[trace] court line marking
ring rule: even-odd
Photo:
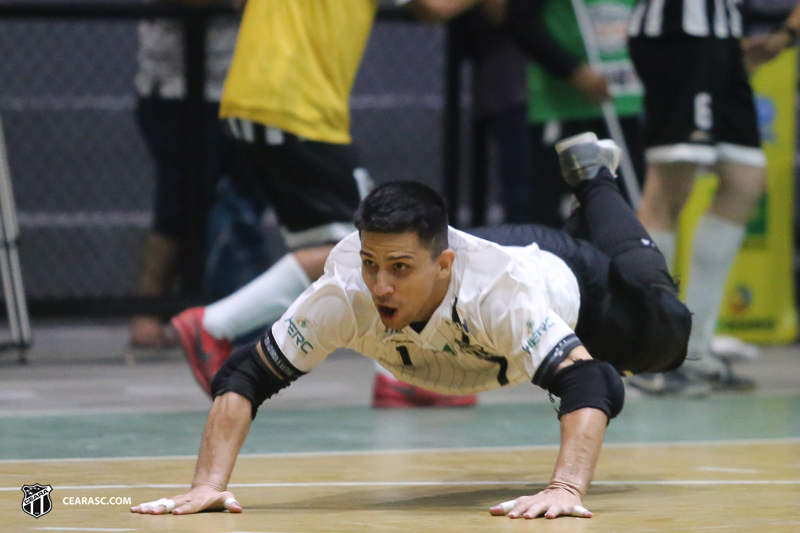
[[[328,457],[366,455],[428,454],[447,453],[506,452],[555,450],[561,448],[559,444],[542,445],[471,447],[373,450],[324,451],[239,454],[238,459],[255,458]],[[785,437],[772,439],[740,439],[697,441],[663,441],[653,442],[603,443],[603,449],[636,448],[680,447],[740,446],[782,444],[800,444],[800,437]],[[197,460],[197,455],[169,455],[163,456],[102,457],[88,458],[7,459],[0,460],[0,464],[51,463],[111,462],[128,461],[154,461]]]
[[[430,481],[379,481],[343,482],[295,482],[233,483],[228,485],[228,489],[255,488],[318,488],[322,487],[335,488],[384,487],[464,487],[548,485],[549,480],[534,480]],[[645,486],[763,486],[775,485],[784,486],[800,485],[800,479],[786,479],[782,480],[597,480],[592,482],[592,486],[628,486],[632,485]],[[117,485],[91,485],[55,486],[53,491],[84,490],[174,489],[179,490],[188,489],[191,485],[183,484],[136,484],[128,485],[121,484]],[[19,487],[0,487],[0,492],[19,491]]]
[[[112,528],[92,528],[70,527],[40,527],[38,528],[32,528],[30,529],[49,531],[92,531],[113,532],[136,531],[138,530],[134,529]]]
[[[726,467],[706,466],[703,466],[695,468],[700,471],[713,472],[733,473],[750,474],[755,474],[759,473],[759,469],[745,468],[732,468]]]

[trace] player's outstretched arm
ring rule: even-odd
[[[561,446],[553,476],[546,489],[532,496],[523,496],[490,508],[491,515],[507,515],[512,518],[535,518],[541,516],[552,518],[563,516],[591,517],[592,513],[582,506],[582,499],[589,487],[601,449],[606,427],[609,421],[621,411],[624,401],[624,387],[618,373],[607,363],[593,360],[586,349],[580,344],[569,350],[568,355],[561,361],[552,377],[534,378],[534,382],[542,386],[561,399],[559,411],[561,428]],[[578,338],[565,338],[562,342],[568,346]]]
[[[488,4],[488,7],[493,10],[503,9],[504,0],[399,0],[397,3],[405,5],[415,16],[424,22],[430,24],[436,24],[448,21],[453,18],[478,4]]]
[[[234,513],[242,513],[242,508],[236,500],[232,492],[225,490],[241,447],[245,440],[250,428],[252,407],[250,401],[235,392],[228,392],[215,399],[206,424],[191,490],[187,493],[138,505],[130,509],[132,513],[147,514],[190,514],[202,511],[219,511],[228,510]]]
[[[592,513],[582,506],[582,498],[589,487],[600,452],[608,418],[602,411],[592,408],[583,408],[561,417],[561,447],[552,480],[546,489],[534,495],[518,497],[514,500],[492,507],[489,512],[494,515],[506,514],[512,518],[524,517],[529,519],[538,517],[553,518],[564,516],[591,517]]]

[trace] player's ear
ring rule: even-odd
[[[455,251],[449,248],[443,251],[438,258],[439,270],[438,276],[442,277],[446,277],[450,275],[455,258]]]

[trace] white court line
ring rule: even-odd
[[[540,480],[452,481],[377,481],[355,482],[285,482],[263,483],[235,483],[227,485],[229,489],[250,488],[307,488],[318,487],[345,488],[378,487],[471,487],[521,485],[547,485],[549,480]],[[785,486],[800,485],[800,479],[788,479],[784,480],[597,480],[592,482],[592,486],[732,486],[763,486],[776,485]],[[54,486],[53,491],[83,490],[142,489],[172,489],[179,490],[188,489],[191,485],[183,484],[141,484],[121,485],[94,485]],[[19,487],[0,487],[0,492],[9,491],[20,491]]]
[[[90,531],[113,532],[132,531],[136,531],[136,529],[107,528],[88,528],[66,527],[41,527],[37,528],[31,528],[31,529],[47,531]]]
[[[732,473],[751,474],[755,474],[759,473],[759,469],[743,468],[734,468],[722,467],[705,466],[695,468],[700,471],[715,472]]]
[[[561,447],[557,444],[547,445],[473,447],[373,450],[330,451],[261,453],[253,454],[240,454],[238,458],[284,458],[356,456],[361,455],[434,454],[468,453],[483,452],[491,453],[557,450]],[[700,441],[663,441],[643,443],[639,442],[619,443],[603,443],[603,449],[636,448],[734,446],[785,444],[800,444],[800,437],[789,437],[772,439],[743,439]],[[51,463],[115,462],[138,461],[154,461],[197,460],[197,455],[174,455],[170,456],[146,456],[48,459],[12,459],[0,460],[0,464]]]

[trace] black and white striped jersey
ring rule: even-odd
[[[628,36],[659,37],[668,35],[683,34],[697,37],[728,38],[738,38],[742,36],[742,21],[738,6],[738,0],[639,0],[630,17],[628,27]]]

